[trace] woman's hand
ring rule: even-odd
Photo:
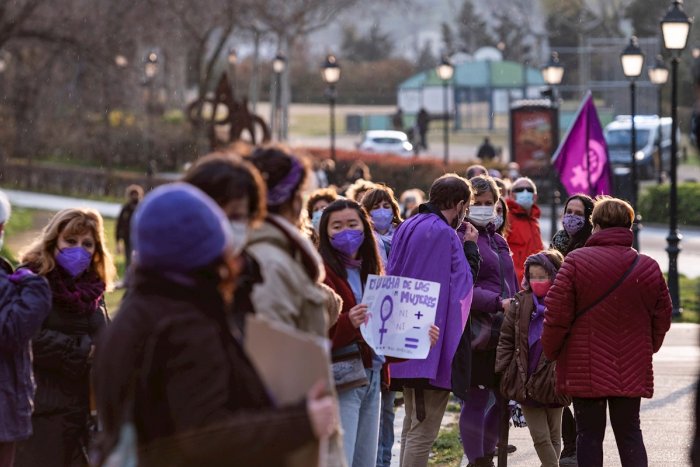
[[[313,433],[319,439],[330,437],[337,429],[338,422],[337,413],[337,406],[335,401],[332,396],[328,395],[326,388],[328,384],[323,380],[318,380],[307,393],[307,411],[310,421]]]
[[[349,310],[348,315],[350,320],[352,324],[355,328],[359,328],[361,324],[365,323],[367,319],[368,304],[358,304]]]
[[[504,299],[501,301],[501,305],[503,312],[508,311],[509,308],[513,300],[512,298],[506,298],[508,299]]]
[[[434,347],[438,340],[440,335],[440,328],[435,325],[433,323],[428,331],[428,333],[430,341],[430,348]]]

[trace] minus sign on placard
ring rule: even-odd
[[[413,326],[413,329],[419,330],[422,329],[418,326]]]

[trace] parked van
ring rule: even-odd
[[[641,115],[635,117],[636,143],[636,156],[637,172],[639,179],[651,179],[661,176],[661,172],[668,172],[670,167],[671,145],[671,129],[672,119],[667,117],[660,118],[655,115]],[[619,168],[625,168],[621,171],[626,172],[631,167],[631,117],[627,115],[618,115],[615,120],[606,126],[604,132],[609,154],[609,159],[614,171]],[[678,147],[680,147],[680,130],[677,134]]]

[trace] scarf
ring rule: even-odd
[[[345,268],[349,268],[360,269],[362,264],[362,259],[355,259],[348,256],[336,250],[335,251],[342,263]]]
[[[384,235],[375,230],[375,235],[379,238],[386,253],[387,258],[388,258],[392,243],[393,237],[395,233],[395,226],[392,224]]]
[[[88,314],[94,312],[98,307],[100,301],[104,295],[105,285],[99,276],[92,270],[88,270],[77,278],[73,278],[66,272],[61,267],[57,266],[53,270],[46,274],[46,278],[50,285],[52,291],[53,303],[62,309],[72,313],[81,314]]]
[[[543,329],[545,309],[544,303],[540,303],[535,295],[532,293],[532,297],[535,308],[531,315],[528,336],[529,357],[528,360],[528,375],[533,374],[536,369],[543,351],[541,340]]]

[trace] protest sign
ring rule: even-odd
[[[368,305],[368,321],[359,327],[363,337],[377,355],[389,356],[408,359],[425,359],[430,349],[430,342],[428,332],[435,319],[440,289],[440,283],[395,276],[385,276],[369,275],[367,281],[362,302]]]

